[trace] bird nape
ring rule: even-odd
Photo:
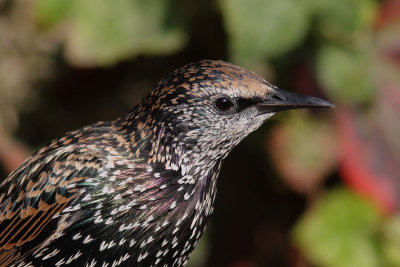
[[[235,145],[278,111],[299,108],[319,108],[334,107],[331,103],[317,98],[303,96],[279,89],[253,73],[240,67],[221,61],[205,60],[186,65],[167,76],[131,111],[112,122],[101,122],[70,132],[36,152],[0,184],[0,266],[64,266],[70,264],[76,266],[184,266],[197,243],[213,210],[217,178],[223,160]]]

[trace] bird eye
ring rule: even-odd
[[[234,104],[229,98],[225,97],[220,97],[215,100],[215,107],[220,111],[226,112],[234,107]]]

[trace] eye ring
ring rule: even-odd
[[[222,112],[226,113],[233,110],[235,106],[235,104],[231,98],[224,96],[220,96],[214,100],[214,105],[216,109],[220,112]]]

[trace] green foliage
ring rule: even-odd
[[[375,208],[368,202],[346,189],[336,189],[324,195],[322,199],[300,220],[295,230],[294,234],[296,242],[309,259],[315,264],[319,266],[346,267],[360,266],[369,267],[382,266],[382,259],[376,247],[376,231],[380,220],[380,216]]]
[[[65,19],[69,16],[75,3],[74,0],[55,0],[51,1],[47,0],[37,0],[34,2],[35,14],[41,24],[46,27],[53,26]]]
[[[249,63],[256,62],[267,58],[276,57],[289,51],[303,40],[309,28],[310,23],[312,6],[309,0],[239,0],[220,0],[220,4],[224,17],[226,28],[229,38],[230,53],[234,61],[240,64],[249,65]]]
[[[317,75],[319,80],[330,97],[338,103],[349,104],[371,102],[375,92],[375,89],[371,66],[372,62],[368,54],[362,51],[345,49],[343,48],[330,45],[324,45],[319,51],[317,61]]]
[[[316,70],[319,81],[329,96],[337,103],[349,105],[367,103],[371,103],[375,95],[376,87],[373,74],[374,62],[372,57],[373,45],[371,40],[373,39],[372,34],[373,26],[377,11],[377,4],[375,0],[342,0],[336,1],[322,0],[316,2],[316,15],[318,19],[318,29],[321,34],[328,42],[324,42],[320,45],[317,57]]]
[[[288,184],[295,190],[302,193],[312,193],[319,187],[324,178],[333,170],[337,163],[337,145],[335,141],[335,135],[332,126],[325,121],[320,119],[311,117],[308,112],[295,111],[285,118],[283,123],[273,129],[271,134],[267,139],[269,144],[268,149],[271,155],[271,159],[284,181]]]
[[[37,19],[41,24],[53,27],[65,22],[68,26],[66,42],[66,55],[70,61],[78,65],[106,65],[113,64],[128,57],[140,54],[161,54],[170,53],[182,47],[185,40],[185,35],[180,27],[168,23],[168,16],[178,16],[170,13],[170,1],[156,0],[143,1],[137,0],[117,0],[113,1],[101,0],[88,0],[84,1],[70,0],[37,0],[35,3]]]
[[[346,42],[353,38],[353,41],[358,38],[363,38],[362,35],[372,30],[373,24],[377,10],[377,4],[375,0],[318,0],[315,1],[316,9],[316,14],[318,18],[318,26],[322,34],[326,37],[337,42]]]
[[[383,234],[382,241],[383,246],[382,250],[386,260],[386,266],[400,266],[400,252],[399,254],[400,248],[400,216],[397,215],[385,222],[382,227]]]

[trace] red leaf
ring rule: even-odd
[[[393,172],[393,168],[398,163],[398,159],[392,157],[383,137],[374,127],[373,123],[370,129],[371,124],[364,122],[360,123],[361,119],[352,112],[348,110],[344,111],[338,111],[337,121],[339,132],[339,139],[341,155],[341,161],[339,170],[343,178],[352,188],[361,193],[376,203],[384,212],[390,212],[398,210],[400,203],[396,196],[400,192],[399,181],[398,172]]]

